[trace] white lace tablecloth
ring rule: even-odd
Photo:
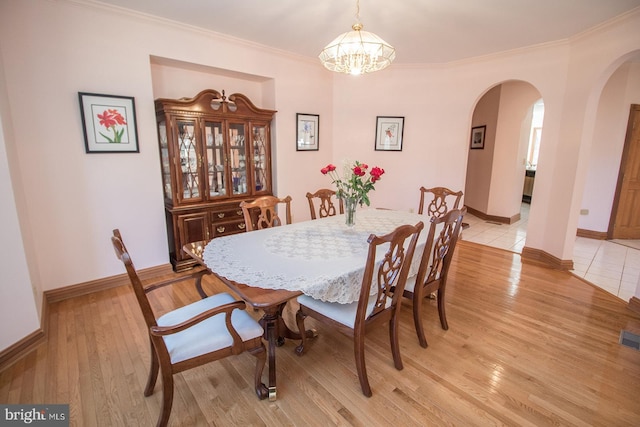
[[[337,216],[217,238],[206,244],[203,257],[207,267],[218,275],[239,283],[262,288],[299,291],[319,300],[342,303],[349,303],[358,300],[368,249],[367,240],[370,234],[385,235],[403,223],[414,225],[420,221],[425,223],[412,264],[411,274],[416,274],[428,230],[428,218],[422,215],[399,211],[367,209],[357,211],[355,228],[348,228],[344,223],[344,215]],[[385,251],[378,251],[382,257]]]

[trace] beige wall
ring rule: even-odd
[[[485,133],[485,144],[484,149],[473,149],[468,151],[468,157],[464,201],[465,205],[485,214],[494,215],[489,209],[489,194],[491,187],[491,181],[493,173],[495,144],[502,85],[496,85],[484,94],[475,107],[472,120],[471,127],[486,126]]]
[[[602,232],[607,232],[609,224],[611,210],[616,186],[631,104],[640,104],[640,61],[624,63],[608,80],[603,90],[598,107],[598,112],[594,130],[594,136],[589,158],[586,181],[580,208],[588,210],[588,214],[580,216],[578,225],[580,229]]]
[[[521,206],[526,162],[526,149],[530,132],[532,115],[531,114],[533,104],[540,98],[540,93],[528,83],[513,81],[502,83],[496,133],[494,155],[494,161],[487,214],[509,218],[519,214]]]
[[[3,227],[0,249],[1,266],[3,270],[0,282],[0,322],[3,326],[0,335],[0,349],[6,348],[36,330],[40,326],[37,303],[42,299],[36,290],[32,289],[25,249],[23,242],[17,207],[20,197],[15,194],[14,187],[20,188],[20,176],[16,163],[10,165],[10,159],[15,159],[15,150],[13,146],[7,146],[6,139],[12,139],[13,135],[10,120],[6,120],[10,113],[4,81],[4,69],[0,55],[0,194],[4,200],[0,205],[0,222]]]
[[[257,105],[278,110],[274,124],[274,161],[277,194],[293,196],[295,222],[309,217],[304,196],[307,190],[330,185],[318,169],[330,162],[339,163],[345,156],[383,167],[387,172],[371,196],[373,205],[416,210],[419,186],[432,184],[458,188],[465,187],[469,134],[475,104],[488,89],[509,79],[529,82],[545,99],[545,133],[532,208],[527,245],[570,260],[588,159],[580,150],[590,142],[592,130],[581,131],[598,104],[589,101],[600,92],[610,74],[635,50],[640,49],[640,13],[627,15],[626,19],[574,40],[457,63],[434,66],[396,66],[362,78],[328,73],[312,58],[301,58],[209,33],[80,1],[31,0],[0,3],[0,41],[7,108],[0,110],[3,129],[8,121],[14,133],[4,135],[8,162],[15,163],[20,176],[12,179],[12,192],[0,186],[2,199],[14,203],[21,222],[21,235],[28,268],[1,257],[0,267],[20,278],[17,283],[2,283],[3,291],[15,295],[34,285],[36,293],[123,273],[108,243],[112,228],[120,227],[139,268],[168,263],[153,102],[158,93],[193,97],[195,86],[203,85],[235,93],[234,84],[262,99]],[[78,91],[135,96],[140,154],[85,154],[77,95]],[[375,120],[380,115],[405,116],[404,148],[402,152],[374,152]],[[295,152],[295,113],[320,114],[320,151]],[[3,297],[0,311],[32,328],[37,316]],[[23,332],[18,326],[11,334],[2,331],[4,344]],[[194,82],[180,81],[186,71]],[[108,28],[118,28],[105,37]]]

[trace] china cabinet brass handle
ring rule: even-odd
[[[225,227],[221,226],[217,227],[216,229],[219,233],[223,233],[225,231]]]
[[[238,226],[238,228],[242,230],[246,228],[246,227],[245,223],[239,223]]]
[[[225,213],[218,213],[218,218],[223,218],[225,217]]]

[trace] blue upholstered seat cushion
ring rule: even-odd
[[[358,302],[356,301],[351,303],[345,304],[326,302],[304,295],[302,295],[297,298],[298,303],[307,307],[321,314],[347,326],[354,329]],[[365,319],[369,316],[373,310],[376,300],[374,296],[369,299],[367,307]],[[388,307],[392,301],[389,297],[386,302]]]
[[[180,332],[163,337],[173,364],[182,361],[231,346],[233,342],[232,337],[225,326],[225,314],[221,313],[207,319],[192,327]],[[235,301],[229,293],[220,293],[190,304],[165,314],[157,319],[158,326],[170,326],[178,324],[210,309]],[[260,324],[245,311],[236,309],[232,313],[232,324],[243,341],[262,336],[264,331]]]

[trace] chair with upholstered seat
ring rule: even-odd
[[[305,295],[298,297],[299,309],[296,314],[296,318],[302,341],[296,349],[296,353],[301,356],[308,350],[309,338],[305,333],[304,319],[308,316],[334,327],[339,331],[353,338],[356,367],[363,395],[370,397],[372,393],[365,366],[364,339],[366,332],[387,322],[389,323],[389,336],[395,368],[402,371],[403,367],[400,353],[398,331],[398,315],[402,301],[403,291],[419,235],[424,226],[423,222],[418,222],[415,226],[409,225],[400,226],[390,233],[379,237],[372,234],[368,239],[369,247],[358,301],[347,304],[342,304],[318,300]],[[385,254],[378,264],[379,254]]]
[[[462,191],[453,192],[454,191],[444,187],[437,187],[429,188],[421,187],[420,190],[419,214],[425,213],[425,204],[428,199],[428,203],[426,206],[426,215],[439,217],[447,213],[451,209],[458,209],[463,193]],[[429,199],[427,194],[431,196]]]
[[[159,370],[162,377],[162,388],[163,398],[157,426],[166,426],[170,417],[173,402],[174,384],[173,375],[198,366],[233,355],[237,355],[246,351],[256,357],[256,365],[254,375],[255,392],[260,399],[266,398],[268,394],[267,387],[260,381],[266,360],[266,350],[262,341],[263,327],[245,311],[245,302],[236,300],[229,293],[220,293],[181,307],[167,313],[157,318],[146,294],[162,287],[192,278],[192,275],[177,278],[144,286],[139,277],[119,232],[116,228],[111,239],[117,256],[124,264],[147,327],[150,341],[151,361],[149,376],[144,392],[145,397],[153,393]]]
[[[335,197],[336,191],[329,189],[320,189],[314,193],[305,193],[309,203],[311,218],[313,220],[330,216],[335,216],[339,213],[344,215],[344,205],[342,199],[338,199],[339,212],[336,208],[333,198]],[[315,204],[317,200],[318,207],[317,214]]]
[[[286,224],[291,224],[291,208],[290,204],[292,199],[289,195],[282,199],[274,196],[264,196],[256,198],[253,202],[242,201],[240,205],[244,215],[246,230],[249,231],[283,225],[282,219],[280,217],[277,210],[279,205],[285,207],[285,218]]]
[[[417,275],[412,276],[408,278],[403,292],[405,297],[412,299],[414,323],[420,345],[426,348],[428,344],[425,337],[422,320],[422,307],[424,298],[436,292],[437,305],[441,326],[444,330],[448,330],[445,308],[445,292],[447,280],[447,276],[456,245],[460,235],[463,219],[467,208],[450,210],[444,215],[440,217],[431,217],[426,244],[423,251],[419,268]]]

